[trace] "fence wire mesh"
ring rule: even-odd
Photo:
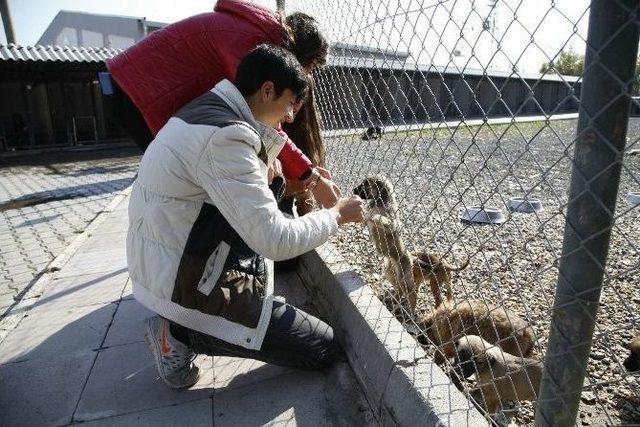
[[[585,68],[581,52],[593,50],[586,38],[591,6],[588,1],[483,0],[324,1],[286,0],[285,13],[304,12],[316,18],[333,46],[328,65],[315,73],[317,100],[323,117],[327,164],[344,193],[359,186],[359,193],[385,201],[369,210],[368,226],[352,226],[332,241],[332,247],[353,266],[402,324],[416,336],[490,421],[532,424],[549,337],[559,265],[572,254],[563,253],[563,237],[569,205],[586,194],[570,194],[571,173],[580,174],[574,146],[583,136],[578,131],[578,110],[590,131],[614,153],[614,161],[586,183],[600,186],[619,167],[620,175],[615,212],[586,187],[595,209],[604,211],[614,221],[594,235],[581,235],[580,250],[603,233],[612,233],[609,248],[590,257],[607,261],[598,264],[604,275],[593,335],[582,335],[580,344],[591,345],[576,423],[580,425],[615,425],[640,423],[640,382],[627,346],[640,334],[639,226],[640,182],[640,118],[629,117],[624,154],[596,124],[614,103],[631,99],[631,112],[639,112],[637,78],[622,79],[618,73],[607,72],[617,89],[593,111],[580,103],[583,78],[591,66],[609,70],[598,48]],[[638,2],[609,2],[628,18],[603,46],[633,27],[637,38]],[[429,285],[439,259],[461,270],[451,272],[451,300],[447,300],[446,273]],[[574,222],[602,212],[585,211]],[[383,189],[387,183],[394,197],[385,198]],[[636,344],[636,363],[640,363],[640,342]],[[412,307],[412,292],[422,280]],[[369,177],[385,177],[380,181],[364,181]],[[572,349],[567,347],[564,357],[572,358]],[[480,335],[485,341],[462,336]],[[585,289],[583,296],[600,289]],[[437,307],[438,297],[446,301]]]

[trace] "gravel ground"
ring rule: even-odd
[[[471,261],[469,267],[454,278],[453,286],[456,299],[481,298],[507,307],[530,321],[536,331],[538,347],[534,356],[541,359],[547,344],[550,315],[557,276],[557,261],[560,257],[571,168],[572,146],[577,120],[528,123],[509,126],[490,126],[397,134],[389,132],[380,140],[362,141],[357,137],[334,138],[328,141],[329,165],[345,193],[367,176],[379,173],[388,176],[395,186],[404,225],[403,235],[410,249],[424,248],[445,255],[450,262],[461,263],[468,255]],[[640,191],[640,156],[626,156],[624,163],[605,281],[585,389],[581,403],[579,425],[615,425],[640,423],[640,378],[623,374],[622,362],[628,353],[622,346],[640,331],[640,240],[640,208],[632,208],[623,197],[630,191]],[[334,240],[341,253],[379,294],[381,298],[389,295],[389,286],[383,279],[378,256],[371,247],[365,226],[350,226]],[[458,220],[460,208],[479,204],[503,208],[510,197],[526,195],[540,199],[545,209],[537,214],[509,214],[507,222],[499,226],[468,226]],[[628,149],[640,147],[640,119],[631,119],[629,127]],[[515,419],[518,424],[532,424],[533,410],[530,402],[523,402]],[[418,314],[427,312],[434,306],[431,297],[424,288],[420,297]]]
[[[112,199],[115,193],[127,187],[131,182],[137,170],[139,155],[132,148],[106,151],[36,154],[28,157],[0,159],[0,320],[42,273],[46,267],[106,206]]]

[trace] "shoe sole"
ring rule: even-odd
[[[149,334],[151,329],[150,322],[146,322],[144,339],[154,357],[154,363],[159,373],[164,371],[162,367],[161,353],[160,349],[159,344],[156,340],[150,337]],[[169,387],[173,389],[182,389],[189,388],[196,384],[199,378],[199,374],[192,383],[183,385],[179,385],[172,383],[165,378],[164,375],[160,375],[161,380]]]

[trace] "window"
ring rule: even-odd
[[[82,31],[81,29],[82,46],[87,47],[104,47],[104,42],[102,33],[97,32],[89,30],[83,29]]]
[[[133,38],[120,36],[116,35],[111,35],[111,33],[108,37],[108,41],[109,45],[108,47],[118,49],[125,49],[133,45],[135,41]]]
[[[56,44],[59,45],[78,46],[78,37],[76,28],[65,27],[58,35],[56,38]]]

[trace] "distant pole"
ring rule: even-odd
[[[0,0],[0,14],[1,14],[7,42],[7,44],[15,43],[15,37],[12,23],[8,5],[8,0]]]
[[[279,12],[284,15],[285,13],[285,0],[276,0],[277,10]]]

